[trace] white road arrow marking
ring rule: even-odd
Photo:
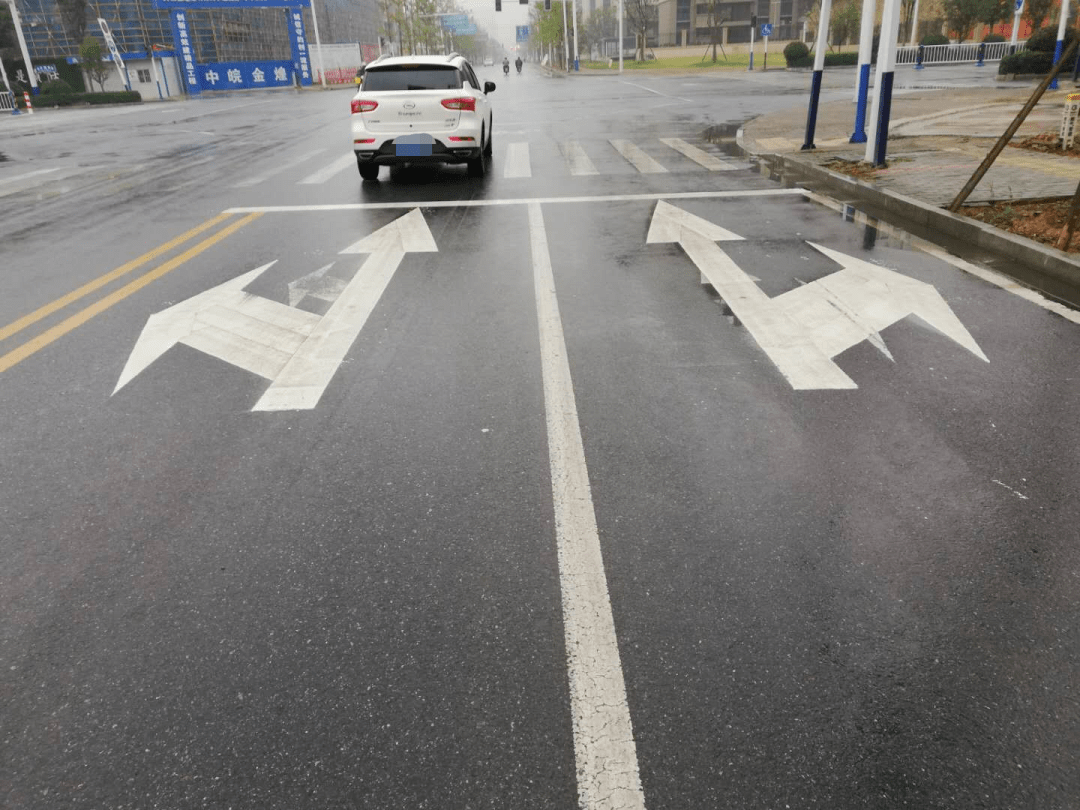
[[[332,302],[337,299],[346,286],[346,282],[338,277],[326,275],[327,271],[334,265],[331,263],[319,269],[288,284],[289,298],[289,306],[294,307],[299,305],[306,297],[310,297],[325,301]]]
[[[258,411],[307,409],[314,408],[406,253],[438,251],[420,211],[416,209],[341,252],[372,254],[340,292],[323,317],[242,291],[274,263],[259,267],[151,316],[148,320],[118,380],[114,394],[178,342],[273,381],[253,409]],[[303,278],[322,293],[327,291],[323,277],[330,265]],[[290,299],[297,300],[291,288]]]
[[[813,247],[843,266],[842,270],[771,299],[714,241],[742,238],[660,200],[655,210],[646,243],[679,242],[683,249],[795,389],[850,389],[858,387],[832,360],[837,354],[866,339],[892,359],[879,331],[909,315],[915,315],[986,362],[987,357],[933,286],[856,258],[812,243]]]
[[[175,344],[185,344],[232,364],[272,380],[319,321],[319,316],[243,292],[244,288],[275,263],[271,262],[150,316],[118,380],[114,394]]]
[[[437,247],[420,210],[414,209],[407,214],[342,251],[343,254],[366,253],[371,254],[303,343],[281,371],[253,409],[257,411],[310,409],[315,406],[394,274],[405,254],[409,252],[437,252]]]

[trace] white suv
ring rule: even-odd
[[[380,58],[367,65],[363,85],[351,101],[353,148],[363,180],[377,180],[379,166],[412,163],[466,163],[471,176],[484,176],[492,153],[492,110],[488,95],[495,90],[495,83],[490,81],[481,84],[467,60],[455,53],[444,56],[412,56]]]

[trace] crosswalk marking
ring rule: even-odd
[[[355,165],[356,158],[351,151],[347,155],[342,156],[330,164],[315,172],[300,181],[300,184],[319,184],[324,182],[348,167]]]
[[[508,144],[503,177],[509,178],[532,177],[529,155],[529,144],[525,142],[516,142]]]
[[[728,171],[743,168],[737,161],[721,159],[679,137],[661,137],[659,142],[683,155],[709,171]],[[531,163],[533,155],[529,141],[516,141],[505,144],[502,178],[530,178],[534,176]],[[557,144],[567,170],[574,176],[601,175],[582,143],[576,140],[565,140]],[[623,139],[612,139],[608,141],[628,163],[641,173],[670,173],[668,169],[633,142]],[[260,184],[323,153],[325,148],[303,154],[235,183],[233,188],[246,188]],[[312,185],[326,183],[339,173],[352,166],[354,161],[353,154],[346,154],[299,180],[298,184]],[[542,174],[549,174],[549,170],[545,168]],[[599,142],[592,143],[595,148]]]
[[[576,176],[585,175],[598,175],[598,171],[581,146],[577,141],[569,140],[560,144],[560,148],[572,174]]]
[[[318,155],[323,153],[326,149],[317,149],[299,156],[291,160],[280,163],[261,173],[252,176],[235,184],[233,188],[249,187],[263,182],[271,177],[296,166]]]
[[[641,173],[668,173],[667,169],[633,143],[625,140],[611,139],[610,144]]]
[[[679,138],[659,138],[660,142],[678,151],[695,162],[711,171],[728,170],[738,169],[738,166],[719,159],[699,148],[694,146]]]

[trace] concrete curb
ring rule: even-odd
[[[866,202],[878,208],[930,229],[946,232],[973,245],[1014,260],[1042,273],[1058,282],[1080,288],[1080,259],[1057,249],[1001,230],[980,221],[959,215],[907,196],[880,189],[864,181],[826,169],[792,155],[775,155],[774,159],[782,161],[784,172],[795,171],[846,197]]]
[[[754,142],[746,139],[744,129],[739,128],[735,142],[747,153],[774,163],[784,176],[798,175],[845,199],[860,201],[931,231],[946,233],[953,239],[960,239],[989,252],[1014,260],[1048,279],[1080,292],[1080,258],[1056,249],[1004,231],[974,219],[954,214],[944,209],[899,193],[884,190],[862,180],[826,169],[797,155],[774,153],[758,149]]]

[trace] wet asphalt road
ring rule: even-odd
[[[560,573],[556,518],[563,481],[550,467],[546,358],[535,278],[538,244],[550,259],[640,777],[645,808],[1069,808],[1080,804],[1080,624],[1078,324],[913,248],[901,235],[844,218],[827,205],[760,177],[730,143],[705,143],[704,130],[731,134],[741,119],[801,100],[807,76],[545,78],[528,68],[524,76],[495,76],[495,156],[487,179],[468,178],[461,167],[402,171],[365,185],[348,164],[347,93],[254,95],[140,109],[68,112],[0,126],[0,218],[6,231],[0,264],[0,447],[0,806],[15,808],[576,808],[580,784],[564,618],[569,584]],[[417,208],[438,250],[406,252],[315,408],[253,412],[269,381],[187,344],[171,348],[113,393],[150,316],[273,261],[245,290],[277,305],[324,317],[368,257],[341,251]],[[933,286],[988,362],[923,318],[907,317],[835,356],[854,389],[796,389],[763,347],[751,308],[705,284],[686,244],[648,239],[663,202],[743,239],[715,242],[770,300],[833,276],[852,257]],[[136,269],[34,319],[19,319],[153,251]],[[609,140],[631,140],[668,171],[640,172]],[[712,172],[659,140],[680,137],[726,164]],[[891,277],[886,287],[860,286],[861,317],[904,286]],[[568,138],[579,142],[595,173],[571,173]],[[154,251],[220,214],[206,230]],[[850,85],[837,77],[828,91],[842,98]]]

